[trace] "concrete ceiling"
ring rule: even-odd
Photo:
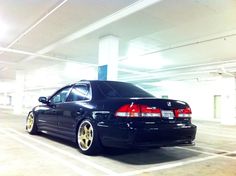
[[[154,0],[53,0],[41,1],[43,0],[7,0],[9,1],[0,0],[0,21],[4,22],[8,29],[5,35],[0,37],[0,80],[14,80],[16,69],[25,70],[26,74],[41,68],[56,69],[61,70],[61,65],[65,64],[66,60],[84,64],[92,67],[96,67],[98,54],[98,42],[100,37],[110,34],[120,37],[119,79],[124,81],[139,82],[141,80],[145,82],[152,82],[165,79],[191,79],[200,77],[215,76],[218,72],[234,75],[236,71],[236,0]]]

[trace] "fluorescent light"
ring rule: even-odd
[[[81,79],[96,79],[97,77],[97,72],[93,66],[92,67],[90,66],[74,63],[68,62],[68,64],[67,62],[63,71],[63,76],[68,79],[76,80],[77,81]]]
[[[172,64],[165,58],[164,59],[161,53],[158,53],[146,54],[148,51],[148,53],[152,51],[157,49],[157,46],[153,44],[148,44],[144,42],[146,41],[140,40],[135,40],[130,42],[129,42],[127,54],[127,56],[119,59],[120,63],[121,64],[126,65],[130,67],[136,68],[153,69],[159,69],[167,65],[168,65]]]
[[[8,30],[8,26],[4,23],[5,22],[0,19],[0,39],[5,37]]]
[[[2,70],[2,72],[7,70],[7,67],[2,67],[0,70],[1,72]]]
[[[120,62],[121,64],[126,65],[130,67],[136,68],[153,69],[159,69],[167,65],[168,65],[172,64],[167,60],[162,57],[161,56],[159,53],[157,53],[153,54],[140,56],[132,56],[125,59]]]

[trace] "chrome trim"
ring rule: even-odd
[[[40,120],[39,118],[38,122],[45,122],[43,123],[47,122],[44,120]]]
[[[92,117],[95,118],[97,114],[110,114],[110,111],[93,111],[92,113]]]
[[[102,127],[106,127],[106,128],[110,126],[104,124],[104,122],[99,122],[97,125],[97,126]]]

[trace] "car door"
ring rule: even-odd
[[[90,88],[89,84],[84,83],[82,84],[77,84],[73,86],[71,90],[65,103],[61,105],[62,114],[59,115],[58,118],[59,123],[58,123],[60,131],[61,131],[69,138],[74,138],[76,134],[76,126],[77,122],[83,114],[85,110],[85,109],[84,105],[87,104],[91,97]]]
[[[56,92],[49,100],[49,102],[45,107],[42,113],[40,113],[38,117],[39,125],[41,126],[41,130],[43,130],[48,133],[53,133],[56,135],[60,135],[61,132],[60,131],[58,127],[58,117],[63,113],[61,109],[61,106],[65,101],[68,95],[71,88],[71,86],[66,86],[68,87],[65,87]]]

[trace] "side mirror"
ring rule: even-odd
[[[39,97],[38,101],[44,104],[48,104],[48,99],[45,97]]]

